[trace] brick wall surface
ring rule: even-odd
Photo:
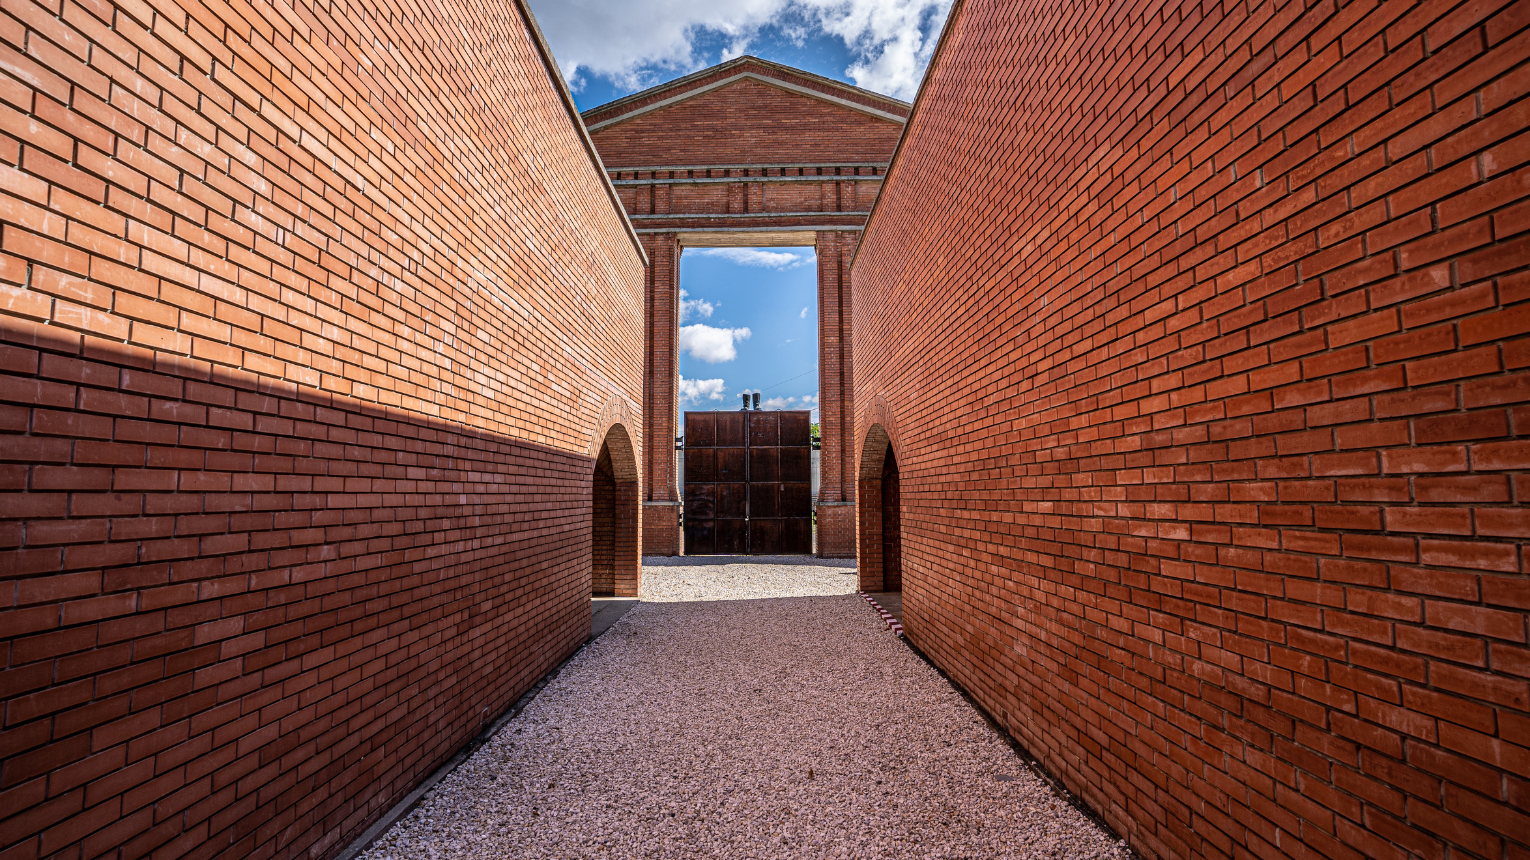
[[[903,125],[889,117],[905,117],[909,108],[904,103],[785,67],[747,57],[705,70],[693,76],[584,112],[584,119],[594,130],[591,135],[607,167],[639,168],[760,164],[834,164],[858,162],[885,163],[891,156]],[[636,111],[642,111],[626,119],[611,122]]]
[[[1530,5],[1520,2],[1113,3],[964,1],[953,14],[853,266],[857,440],[868,437],[874,400],[891,422],[902,490],[904,627],[920,646],[1139,851],[1150,857],[1502,858],[1530,856],[1530,666],[1525,540],[1530,534],[1530,132]]]
[[[265,3],[258,0],[19,0],[0,9],[0,622],[0,857],[287,857],[332,855],[588,635],[591,478],[606,415],[639,413],[642,387],[642,259],[518,4]]]
[[[901,130],[900,124],[748,79],[592,132],[607,167],[654,167],[667,166],[804,163],[887,162]]]
[[[585,111],[582,115],[588,126],[598,126],[627,114],[664,106],[685,93],[718,89],[745,77],[774,81],[778,89],[789,90],[799,94],[825,96],[864,108],[901,117],[907,117],[909,105],[899,100],[832,79],[750,55],[744,55],[697,72]]]

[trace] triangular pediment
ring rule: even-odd
[[[746,81],[752,81],[806,98],[837,106],[843,109],[901,124],[906,120],[910,107],[907,103],[837,81],[750,56],[745,56],[592,109],[582,114],[588,128],[592,132],[654,112],[663,110]]]
[[[671,165],[699,165],[779,163],[885,163],[895,146],[910,109],[906,103],[843,83],[746,56],[584,112],[582,116],[607,168]]]

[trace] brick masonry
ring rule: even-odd
[[[813,245],[818,253],[819,366],[823,445],[823,487],[817,512],[818,555],[851,558],[855,553],[853,461],[848,266],[860,229],[872,207],[909,108],[905,103],[747,55],[586,112],[582,114],[621,200],[648,250],[644,416],[647,438],[671,440],[677,435],[679,260],[685,246]],[[669,446],[652,444],[645,460],[644,553],[673,556],[680,552],[677,465]]]
[[[0,9],[0,668],[0,857],[330,857],[588,636],[593,468],[603,439],[612,444],[615,589],[635,588],[642,391],[642,256],[523,7],[517,4],[330,4],[179,0],[17,2]]]
[[[906,103],[774,63],[746,56],[584,112],[583,117],[608,169],[736,165],[807,165],[853,163],[885,163],[891,155],[908,108]]]
[[[645,438],[655,441],[647,448],[644,463],[643,553],[653,555],[674,556],[680,553],[677,471],[673,442],[678,432],[675,406],[679,380],[678,368],[679,268],[680,248],[675,234],[645,234],[643,240],[648,262],[645,268],[644,400],[643,417]]]
[[[953,14],[853,264],[857,441],[883,427],[900,466],[906,633],[1090,806],[1148,857],[1503,858],[1530,856],[1530,595],[1525,542],[1530,533],[1530,192],[1530,5],[1496,0],[1480,3],[1028,4],[965,0]]]

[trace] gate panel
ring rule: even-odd
[[[807,411],[791,412],[685,412],[685,474],[684,479],[685,553],[689,555],[720,554],[804,554],[812,552],[810,415]]]

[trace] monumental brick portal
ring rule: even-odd
[[[818,257],[818,281],[821,478],[817,509],[819,555],[849,558],[855,556],[851,376],[851,314],[847,266],[909,111],[903,102],[753,57],[743,57],[585,112],[585,123],[648,254],[644,410],[645,431],[644,492],[644,553],[675,556],[680,550],[674,441],[677,435],[679,258],[685,246],[814,246]]]
[[[1498,0],[1478,3],[1025,4],[964,0],[951,17],[853,264],[854,380],[861,481],[874,491],[891,447],[901,499],[902,622],[910,638],[1143,855],[1164,858],[1522,858],[1530,856],[1530,582],[1526,571],[1530,508],[1530,6]],[[862,547],[878,547],[874,506],[861,497]],[[881,575],[868,553],[862,577]]]
[[[19,3],[0,10],[0,570],[0,857],[330,857],[579,645],[590,633],[592,512],[603,503],[601,567],[607,590],[636,589],[644,260],[525,9],[514,2],[395,4],[170,0]],[[603,492],[591,494],[600,461]]]

